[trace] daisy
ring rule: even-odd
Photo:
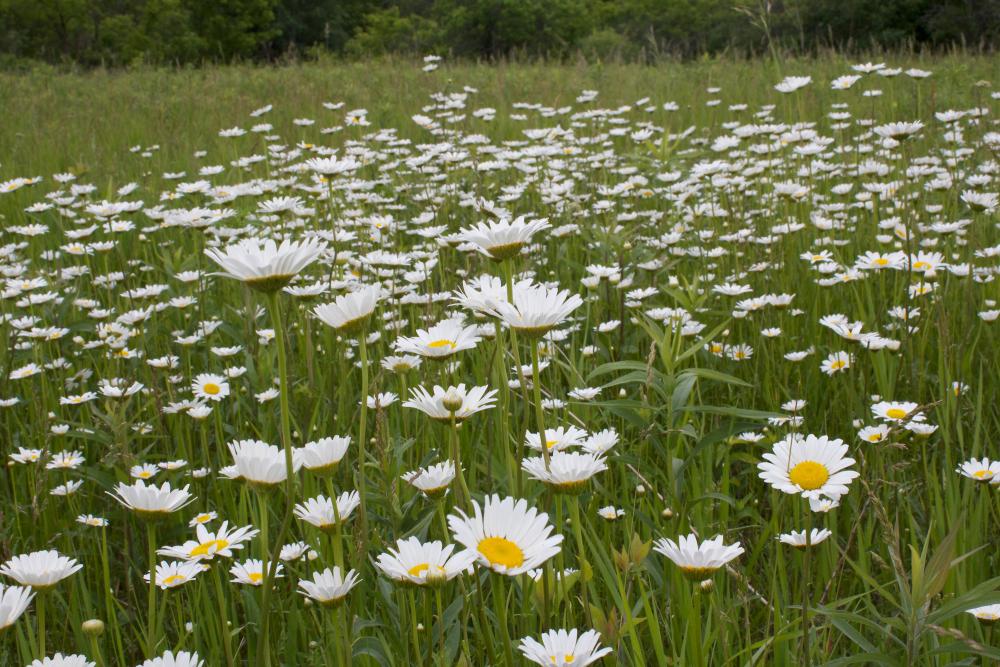
[[[390,549],[377,557],[376,566],[388,577],[397,582],[418,585],[433,585],[446,582],[464,573],[471,573],[473,564],[478,557],[476,553],[466,548],[453,555],[455,545],[443,545],[439,540],[423,544],[416,536],[405,540],[397,540],[396,549]]]
[[[382,295],[381,288],[374,286],[366,286],[357,291],[337,297],[334,302],[317,306],[313,310],[314,315],[329,326],[345,333],[353,333],[362,329],[370,318]]]
[[[473,387],[467,391],[463,383],[455,387],[449,387],[447,390],[437,385],[433,386],[433,394],[422,387],[415,387],[410,390],[411,398],[403,403],[403,407],[418,409],[433,419],[441,421],[449,421],[453,418],[457,421],[461,421],[478,412],[494,407],[496,402],[497,390],[488,390],[486,386]]]
[[[334,567],[313,574],[312,581],[305,579],[299,580],[298,585],[301,593],[324,606],[333,606],[339,604],[350,591],[359,581],[359,575],[353,570],[349,571],[346,576],[342,576],[340,567]]]
[[[23,586],[30,586],[36,592],[50,588],[56,584],[80,570],[83,566],[74,559],[60,554],[54,550],[49,550],[14,556],[0,567],[0,573],[13,579]]]
[[[234,563],[230,569],[230,574],[233,576],[232,583],[242,584],[256,586],[262,585],[264,580],[264,562],[259,559],[250,559],[242,563]],[[276,578],[283,577],[282,571],[284,567],[278,563],[271,578]]]
[[[307,266],[318,258],[326,249],[326,243],[313,238],[300,242],[283,241],[279,246],[272,239],[263,240],[252,238],[239,241],[223,249],[211,248],[205,250],[205,254],[223,269],[221,275],[242,281],[252,288],[266,292],[274,292],[285,286]]]
[[[981,461],[974,458],[962,463],[955,471],[970,479],[981,482],[992,482],[1000,473],[1000,461],[992,461],[988,458],[983,458]]]
[[[548,666],[559,665],[567,667],[584,667],[596,662],[613,651],[607,647],[600,647],[600,634],[593,629],[579,634],[576,629],[568,630],[561,629],[547,631],[541,635],[541,641],[528,637],[522,639],[518,648],[526,659],[536,664]]]
[[[773,487],[787,494],[801,494],[804,498],[837,497],[847,493],[849,483],[860,474],[849,467],[855,463],[854,459],[845,456],[849,447],[841,440],[811,434],[806,436],[789,436],[775,443],[771,452],[763,455],[764,461],[758,464],[759,476]]]
[[[224,377],[217,375],[204,373],[198,375],[192,383],[192,390],[196,399],[203,401],[220,401],[230,394],[230,387],[228,382]]]
[[[966,610],[966,612],[974,616],[975,618],[984,623],[990,624],[994,623],[1000,619],[1000,604],[990,604],[983,606],[977,607]]]
[[[828,375],[832,375],[850,368],[852,362],[852,358],[850,354],[846,352],[841,351],[832,353],[821,363],[821,371]]]
[[[197,653],[181,651],[176,654],[169,650],[161,656],[149,659],[137,667],[204,667],[204,661],[200,659]]]
[[[478,251],[496,261],[502,261],[518,255],[534,234],[551,227],[547,219],[542,219],[527,221],[524,216],[520,216],[512,221],[508,219],[493,220],[479,223],[473,227],[461,230],[458,235],[460,241],[471,244]]]
[[[298,458],[305,469],[320,475],[331,474],[345,455],[352,439],[348,436],[331,436],[307,443],[303,448],[297,450]]]
[[[798,548],[805,548],[806,546],[814,546],[822,542],[832,535],[831,531],[827,529],[817,529],[813,528],[809,535],[809,540],[807,545],[806,535],[805,531],[793,531],[779,535],[777,539],[782,543]]]
[[[456,470],[454,462],[449,460],[404,474],[401,478],[431,498],[442,496],[456,476]]]
[[[522,461],[522,468],[531,478],[542,482],[557,492],[575,494],[581,493],[592,476],[607,469],[604,459],[598,455],[587,453],[555,451],[547,461],[542,457],[527,458]]]
[[[519,285],[514,288],[512,301],[500,301],[495,305],[494,313],[511,328],[524,335],[534,337],[540,337],[563,322],[574,311],[584,303],[581,297],[566,290],[552,289],[539,285]]]
[[[912,402],[898,402],[882,401],[872,405],[871,409],[873,416],[884,421],[896,423],[900,423],[908,421],[925,421],[925,416],[920,412],[915,412],[919,404]]]
[[[89,660],[86,656],[77,654],[69,655],[65,655],[61,653],[57,653],[51,657],[45,657],[41,659],[36,659],[29,664],[28,667],[95,667],[95,662]]]
[[[587,436],[586,432],[574,426],[545,429],[545,447],[551,452],[561,451],[584,443]],[[525,445],[536,451],[543,451],[538,432],[526,432],[525,437]]]
[[[144,518],[153,519],[162,517],[181,509],[195,499],[189,492],[189,485],[182,488],[171,488],[170,482],[165,482],[162,486],[148,485],[141,479],[130,486],[119,482],[113,492],[108,492],[124,506],[134,511]]]
[[[358,491],[345,492],[336,498],[336,504],[325,496],[321,495],[296,505],[294,511],[295,516],[304,521],[323,531],[330,531],[349,519],[360,504],[360,496]]]
[[[155,585],[163,590],[177,587],[194,579],[204,570],[199,563],[192,561],[163,561],[156,566],[155,573]],[[143,576],[145,581],[149,582],[149,572]]]
[[[459,320],[447,319],[437,324],[427,330],[419,329],[416,336],[410,337],[400,337],[395,343],[394,348],[403,353],[410,353],[429,358],[444,358],[463,350],[474,348],[480,340],[477,326],[463,326]]]
[[[256,440],[244,440],[229,443],[228,447],[234,460],[235,477],[242,479],[256,486],[269,487],[284,482],[288,476],[285,454],[283,450],[275,446]],[[301,460],[293,454],[293,473],[301,467]]]
[[[883,442],[888,438],[890,430],[888,426],[884,424],[874,426],[868,426],[861,428],[858,432],[858,437],[866,442],[873,443]]]
[[[34,595],[30,587],[6,586],[0,584],[0,631],[7,629],[16,622],[28,607]]]
[[[211,532],[201,524],[196,525],[196,540],[190,540],[179,546],[172,546],[159,549],[157,553],[167,557],[192,561],[213,560],[216,556],[223,557],[233,557],[233,550],[239,550],[243,548],[243,543],[248,541],[257,535],[259,531],[251,526],[247,526],[230,530],[227,521],[222,523],[217,532]]]
[[[502,499],[497,495],[487,496],[482,508],[477,501],[472,501],[473,516],[468,516],[460,509],[448,518],[448,523],[456,541],[476,552],[479,564],[501,574],[514,576],[539,566],[560,551],[563,537],[559,535],[552,535],[553,527],[548,524],[548,515],[528,507],[526,500],[509,497]]]
[[[681,569],[685,577],[693,581],[701,581],[709,578],[720,568],[744,553],[744,549],[739,544],[725,545],[721,535],[699,544],[697,535],[691,534],[687,536],[680,536],[677,542],[668,538],[660,539],[654,543],[654,550],[668,558]]]

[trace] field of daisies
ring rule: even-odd
[[[453,65],[443,61],[111,73],[2,75],[0,148],[0,431],[6,464],[0,478],[0,664],[22,666],[607,665],[980,665],[1000,659],[1000,620],[998,392],[1000,101],[998,61],[954,56],[664,66]]]

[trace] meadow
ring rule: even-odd
[[[979,665],[1000,659],[993,623],[1000,619],[997,523],[1000,517],[997,301],[1000,59],[960,54],[772,61],[709,60],[683,64],[457,64],[435,60],[68,72],[47,68],[0,75],[0,426],[7,465],[0,475],[0,663],[7,665],[736,665]]]

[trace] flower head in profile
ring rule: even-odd
[[[529,221],[522,215],[512,221],[503,218],[486,222],[481,222],[470,228],[461,230],[458,235],[461,241],[472,244],[478,251],[496,261],[501,261],[518,255],[535,234],[550,227],[547,219],[541,219]]]
[[[74,559],[63,555],[53,549],[15,556],[0,566],[0,573],[13,579],[23,586],[29,586],[36,591],[49,589],[64,579],[82,569],[83,565]]]
[[[332,436],[322,438],[308,443],[296,451],[300,462],[305,469],[316,474],[323,475],[331,474],[346,454],[351,441],[350,436]]]
[[[34,595],[31,588],[22,586],[5,586],[0,583],[0,632],[12,626],[20,617],[28,607]]]
[[[966,613],[969,613],[982,623],[989,624],[996,623],[1000,618],[1000,604],[991,604],[966,610]]]
[[[489,390],[484,386],[473,387],[467,391],[464,383],[454,387],[445,388],[435,385],[432,392],[428,392],[424,387],[415,387],[410,390],[411,398],[402,404],[405,407],[417,409],[423,412],[433,419],[441,421],[449,421],[453,418],[457,421],[462,421],[475,413],[495,407],[497,390]]]
[[[265,576],[265,563],[260,559],[250,559],[242,563],[237,562],[232,565],[229,572],[233,576],[232,583],[255,586],[262,586]],[[282,571],[284,566],[277,564],[276,568],[271,578],[276,578],[283,577]]]
[[[202,566],[196,561],[163,561],[155,567],[155,585],[164,590],[178,587],[195,579],[203,570]],[[149,572],[143,576],[145,581],[149,582]]]
[[[498,301],[493,309],[495,315],[520,334],[532,337],[540,337],[563,322],[567,317],[583,303],[581,296],[556,288],[549,288],[542,285],[515,285],[513,292],[513,301]]]
[[[377,557],[376,566],[388,577],[397,582],[423,586],[443,583],[472,570],[472,564],[477,560],[477,554],[467,549],[454,553],[455,545],[444,545],[439,541],[423,543],[415,536],[405,540],[397,540],[396,549],[391,548]]]
[[[448,518],[448,523],[456,541],[476,552],[479,564],[501,574],[517,575],[539,566],[560,551],[563,536],[552,534],[553,528],[548,522],[548,515],[529,507],[526,500],[509,497],[502,499],[498,495],[487,496],[482,507],[477,501],[473,501],[473,516],[468,516],[460,509]]]
[[[995,484],[1000,480],[1000,461],[992,461],[988,458],[978,459],[973,458],[960,464],[956,471],[963,476],[978,482],[991,482]]]
[[[179,546],[170,546],[159,549],[158,554],[172,558],[193,561],[202,561],[211,560],[217,557],[233,557],[233,551],[242,549],[244,544],[260,532],[251,526],[247,526],[230,530],[227,521],[222,523],[217,531],[211,532],[202,524],[196,525],[196,539],[187,541]]]
[[[299,242],[285,240],[279,245],[270,239],[265,240],[252,238],[239,241],[223,249],[211,248],[205,250],[205,254],[223,269],[222,275],[241,281],[254,289],[265,292],[274,292],[284,287],[307,266],[318,258],[326,250],[326,243],[314,238]]]
[[[699,543],[697,535],[691,534],[686,536],[680,536],[676,542],[668,538],[657,540],[654,544],[654,550],[665,556],[681,569],[685,577],[694,581],[701,581],[709,578],[719,569],[742,554],[744,550],[740,544],[725,545],[721,535]]]
[[[160,656],[148,659],[142,663],[139,667],[204,667],[204,661],[200,659],[197,653],[182,651],[175,654],[169,650]]]
[[[402,479],[407,482],[430,498],[436,498],[442,496],[456,476],[456,469],[453,461],[449,460],[403,474]]]
[[[312,310],[315,316],[330,327],[348,334],[357,332],[363,329],[369,320],[381,297],[382,291],[378,286],[366,286],[357,291],[339,296],[331,303],[319,305]]]
[[[308,499],[303,503],[295,505],[294,510],[295,516],[304,521],[323,531],[335,530],[338,525],[350,519],[354,512],[360,505],[360,495],[358,491],[345,491],[334,500],[322,495]]]
[[[421,356],[426,358],[437,359],[448,357],[461,351],[474,348],[480,340],[477,327],[473,325],[465,326],[459,319],[446,319],[436,324],[427,330],[419,329],[416,335],[411,337],[401,337],[395,341],[395,347],[397,351]]]
[[[555,451],[546,463],[545,457],[526,458],[522,462],[522,468],[531,478],[542,482],[558,493],[577,494],[583,491],[588,481],[598,473],[608,469],[603,457],[590,453]]]
[[[288,476],[286,458],[283,450],[273,445],[256,440],[243,440],[227,444],[234,460],[235,476],[244,480],[253,485],[266,488],[284,482]],[[302,463],[298,455],[293,455],[293,472],[298,471]]]
[[[806,498],[817,498],[823,496],[836,498],[847,493],[849,485],[860,473],[850,468],[856,461],[846,455],[849,447],[840,440],[811,434],[806,436],[789,436],[775,443],[771,452],[763,454],[764,461],[758,464],[759,476],[773,487],[787,494],[798,494]]]
[[[57,653],[52,656],[36,659],[29,664],[28,667],[95,667],[95,662],[89,660],[86,656],[78,654],[65,655],[61,653]]]
[[[832,535],[831,531],[827,529],[818,529],[814,528],[810,530],[808,542],[806,538],[806,531],[793,531],[779,535],[777,538],[781,543],[792,546],[796,548],[804,548],[808,546],[814,546],[824,541]]]
[[[147,485],[143,479],[137,479],[133,485],[118,484],[111,495],[117,499],[121,504],[135,512],[142,518],[153,519],[164,517],[168,514],[178,511],[194,500],[194,496],[188,492],[189,487],[179,488],[171,488],[169,481],[158,487],[153,484]]]
[[[526,659],[537,664],[547,666],[584,667],[596,662],[613,650],[600,645],[600,635],[595,629],[580,633],[575,629],[570,630],[560,629],[547,631],[541,635],[541,641],[528,637],[522,639],[518,648]]]
[[[328,568],[321,572],[314,573],[311,581],[307,579],[303,579],[298,582],[298,586],[302,594],[324,606],[334,606],[340,603],[357,584],[360,580],[358,573],[351,569],[344,577],[339,566],[332,569]]]

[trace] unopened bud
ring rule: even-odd
[[[83,622],[81,628],[85,635],[92,637],[99,637],[104,633],[105,627],[104,622],[98,619],[90,619]]]

